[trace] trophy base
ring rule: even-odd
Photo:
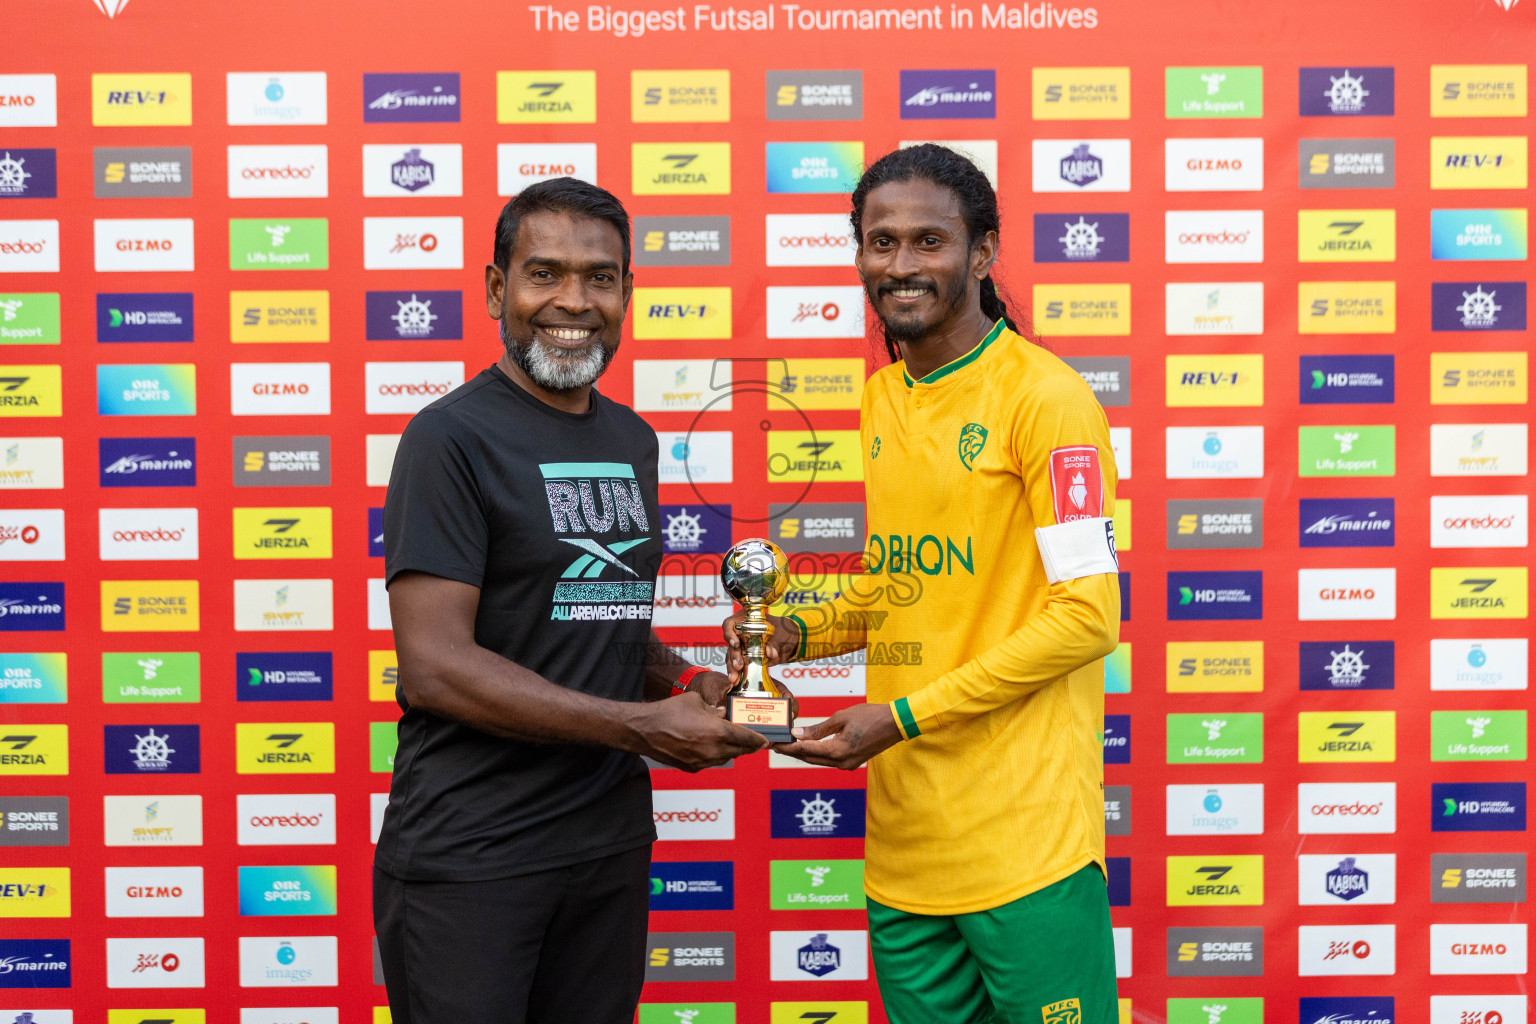
[[[728,718],[732,722],[762,735],[772,743],[788,743],[794,740],[791,731],[792,721],[790,715],[791,706],[788,698],[765,696],[731,696],[728,700]]]

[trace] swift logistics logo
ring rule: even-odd
[[[1264,289],[1262,282],[1234,282],[1188,283],[1168,282],[1165,286],[1165,333],[1172,335],[1255,335],[1263,333]]]
[[[591,70],[567,70],[563,71],[498,71],[496,80],[497,122],[503,124],[596,123],[596,72]]]
[[[1130,118],[1130,72],[1128,67],[1034,67],[1031,74],[1032,120],[1124,120]]]
[[[98,293],[96,297],[97,339],[99,343],[162,342],[192,342],[194,338],[194,294],[189,292],[176,293]]]
[[[1389,355],[1302,355],[1299,359],[1299,401],[1301,405],[1320,404],[1393,404],[1395,400],[1395,356]]]
[[[1034,237],[1034,263],[1070,263],[1125,262],[1129,261],[1129,213],[1095,213],[1035,214],[1033,219]]]
[[[994,119],[996,115],[996,71],[991,69],[966,70],[901,70],[899,88],[901,119]]]
[[[770,121],[845,120],[863,120],[863,72],[859,70],[829,71],[770,71],[766,72],[766,119]]]
[[[58,437],[31,437],[0,436],[0,490],[63,489],[63,440]]]
[[[363,119],[365,123],[381,123],[460,122],[460,76],[456,73],[365,73],[363,77]]]

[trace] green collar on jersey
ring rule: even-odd
[[[904,366],[902,371],[905,384],[910,388],[916,383],[923,384],[930,384],[954,373],[980,358],[987,348],[998,339],[1005,328],[1005,322],[1000,318],[977,346],[962,355],[934,370],[916,382],[910,377]]]

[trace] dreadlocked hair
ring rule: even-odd
[[[862,239],[862,224],[865,201],[870,192],[885,184],[921,179],[950,190],[959,200],[969,242],[973,243],[988,232],[1000,232],[1000,220],[996,193],[986,175],[966,156],[941,145],[926,143],[888,153],[865,170],[852,194],[850,219],[855,239]],[[990,274],[980,282],[980,309],[990,321],[1002,320],[1011,331],[1028,336],[1031,332],[1027,321],[1021,330]],[[887,337],[884,342],[892,363],[901,358],[898,345]]]

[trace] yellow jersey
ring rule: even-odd
[[[866,649],[868,700],[890,704],[905,740],[872,759],[869,765],[865,889],[878,902],[915,914],[961,914],[998,907],[1064,878],[1092,861],[1104,869],[1103,760],[1104,658],[1119,642],[1119,578],[1109,570],[1051,585],[1036,541],[1035,528],[1113,515],[1116,476],[1106,414],[1076,371],[999,323],[973,350],[915,381],[900,362],[874,373],[864,388],[861,423],[868,526],[863,571],[833,601],[794,611],[802,636],[800,658]]]

